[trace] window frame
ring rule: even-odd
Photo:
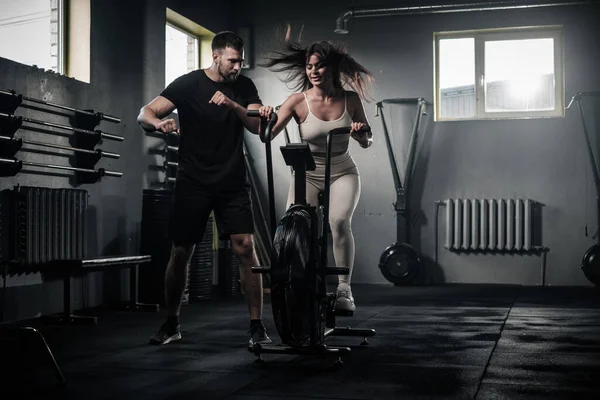
[[[68,42],[67,27],[69,22],[67,10],[69,6],[69,0],[57,0],[57,57],[57,69],[56,73],[67,76],[68,68],[67,64]]]
[[[165,27],[168,25],[188,35],[196,38],[197,50],[197,64],[196,68],[201,68],[203,61],[203,55],[209,51],[212,53],[211,46],[212,39],[215,35],[215,33],[202,26],[181,14],[178,13],[166,6]],[[166,56],[164,66],[166,70]],[[166,72],[163,75],[166,81]]]
[[[565,116],[564,103],[564,54],[563,27],[559,25],[551,25],[547,26],[519,27],[473,30],[434,32],[434,120],[439,122],[452,121],[489,120],[522,119],[555,118]],[[540,38],[552,38],[554,46],[555,105],[553,110],[543,111],[513,111],[507,112],[495,111],[485,111],[486,96],[485,91],[485,43],[493,41],[537,39]],[[440,61],[439,56],[439,39],[460,39],[462,38],[473,38],[475,55],[475,115],[471,117],[457,118],[441,117],[440,109],[441,103],[441,93],[439,86]]]
[[[59,54],[58,64],[62,66],[63,70],[62,75],[72,78],[80,82],[91,84],[91,78],[91,0],[60,0],[62,4],[62,10],[59,10],[63,19],[63,23],[59,25],[59,39],[63,46]]]
[[[168,19],[165,24],[165,29],[167,26],[195,39],[195,48],[196,56],[194,69],[200,68],[201,60],[201,43],[202,41],[200,36],[190,30],[187,29],[179,24],[175,21],[172,21]],[[164,84],[167,85],[166,78],[167,61],[166,54],[166,41],[165,43],[165,72],[164,76],[165,80]]]

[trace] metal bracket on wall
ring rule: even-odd
[[[21,105],[22,101],[22,95],[18,95],[4,96],[0,95],[0,112],[11,114]]]

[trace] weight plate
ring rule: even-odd
[[[584,255],[582,261],[581,267],[587,279],[596,286],[600,286],[600,244],[595,244],[588,249]]]
[[[419,254],[413,247],[406,243],[395,243],[384,250],[380,258],[379,267],[384,277],[389,281],[398,285],[409,285],[414,284],[416,279],[419,274],[421,263]]]

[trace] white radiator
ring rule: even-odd
[[[448,199],[444,201],[446,208],[446,232],[445,249],[457,251],[530,251],[535,250],[532,244],[532,207],[535,201],[528,199]]]

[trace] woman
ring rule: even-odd
[[[292,117],[298,123],[301,139],[308,144],[315,160],[316,170],[307,172],[306,196],[309,204],[317,206],[319,193],[324,191],[326,140],[327,134],[332,128],[352,126],[351,134],[332,136],[332,149],[329,223],[332,233],[334,256],[337,267],[349,267],[350,275],[339,275],[336,300],[336,311],[354,313],[355,305],[350,286],[355,254],[355,245],[351,227],[351,220],[359,198],[361,189],[358,169],[348,151],[349,139],[353,137],[364,149],[372,145],[372,134],[356,134],[357,130],[368,123],[361,100],[365,95],[368,81],[372,80],[372,75],[342,48],[325,41],[316,42],[307,47],[291,42],[289,27],[285,40],[285,50],[267,58],[262,65],[275,72],[288,72],[286,83],[298,81],[296,88],[302,91],[287,98],[278,111],[278,121],[273,130],[273,137],[283,130]],[[288,208],[294,201],[294,181],[292,178],[287,201]],[[274,109],[270,106],[264,106],[260,108],[260,115],[267,118]],[[345,84],[354,90],[344,90]]]

